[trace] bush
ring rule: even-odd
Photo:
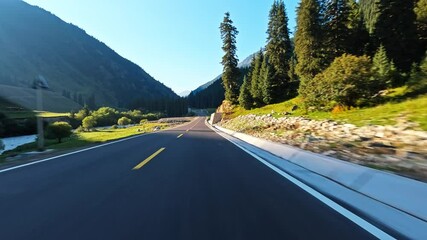
[[[152,121],[160,119],[162,116],[163,118],[163,115],[159,113],[147,113],[149,114],[145,114],[141,117],[144,119],[149,120],[147,121]]]
[[[111,129],[118,129],[118,126],[117,125],[113,125],[112,124]]]
[[[2,150],[6,147],[5,146],[2,140],[0,138],[0,150]]]
[[[118,119],[117,124],[122,126],[131,124],[132,123],[131,119],[130,119],[126,117],[120,117],[122,118]]]
[[[148,121],[147,119],[143,119],[140,121],[140,125],[146,124]]]
[[[84,118],[82,122],[82,127],[86,130],[90,130],[96,126],[97,122],[95,118],[96,117],[90,116],[88,116]]]
[[[69,137],[72,133],[72,127],[69,123],[65,122],[54,122],[47,127],[47,138],[50,139],[57,139],[59,144],[60,143],[63,138]]]
[[[108,126],[113,125],[117,123],[117,119],[120,117],[119,113],[116,109],[108,107],[102,107],[97,110],[93,112],[92,111],[92,115],[95,119],[96,120],[96,124],[93,126]]]
[[[315,78],[305,83],[300,92],[304,99],[307,106],[312,106],[318,109],[325,108],[329,110],[333,108],[330,103],[335,101],[336,105],[345,106],[356,106],[360,99],[369,99],[383,87],[375,79],[372,70],[372,63],[369,57],[365,56],[356,57],[356,56],[344,54],[343,56],[336,58],[332,64],[323,72],[315,76]]]

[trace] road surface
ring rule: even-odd
[[[146,239],[374,239],[372,235],[318,200],[211,130],[204,124],[204,118],[199,118],[184,126],[170,130],[142,136],[27,166],[0,172],[0,239]]]

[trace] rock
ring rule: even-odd
[[[397,149],[396,152],[396,154],[395,155],[400,158],[408,158],[409,154],[409,152],[405,150],[401,149]]]
[[[328,156],[332,155],[336,153],[336,151],[330,150],[322,153],[322,154],[326,156]]]
[[[298,107],[299,106],[295,105],[291,108],[291,111],[294,111],[298,109]]]
[[[374,136],[378,138],[384,138],[385,134],[383,131],[378,131],[380,132],[376,132]]]
[[[382,141],[384,142],[372,142],[368,143],[368,146],[372,147],[383,148],[394,148],[396,147],[392,146],[390,142]]]

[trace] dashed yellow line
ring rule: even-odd
[[[164,150],[166,149],[163,147],[147,158],[139,164],[132,169],[135,170],[139,170],[141,168],[150,161]]]
[[[180,134],[180,135],[176,137],[179,138],[183,136],[185,134]]]
[[[195,124],[190,128],[185,131],[188,132],[193,128],[200,122],[201,118],[199,118]]]

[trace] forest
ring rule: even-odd
[[[426,59],[427,41],[427,0],[301,0],[297,9],[297,25],[292,37],[288,25],[286,7],[283,1],[275,1],[270,9],[266,45],[255,56],[249,69],[241,69],[237,68],[236,39],[238,31],[233,24],[230,13],[226,13],[220,27],[224,54],[222,61],[223,67],[222,86],[213,84],[205,90],[189,96],[190,106],[205,107],[217,107],[224,99],[248,109],[261,107],[265,105],[286,101],[297,96],[303,99],[306,109],[330,111],[335,108],[345,109],[355,107],[363,107],[376,105],[382,102],[381,95],[389,89],[406,85],[412,95],[427,93],[427,63]]]

